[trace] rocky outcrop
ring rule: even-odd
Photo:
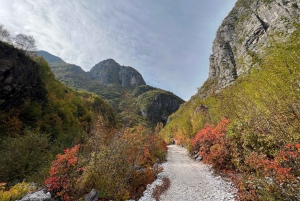
[[[292,33],[295,29],[294,22],[300,23],[300,0],[255,0],[251,1],[247,0],[238,0],[235,6],[229,14],[224,20],[216,33],[216,37],[213,43],[212,52],[210,59],[209,77],[208,82],[213,83],[214,86],[202,88],[199,92],[201,97],[208,95],[208,92],[215,91],[215,92],[227,86],[234,81],[240,76],[248,72],[252,67],[256,67],[259,58],[263,56],[265,49],[273,42],[280,40],[284,40],[286,36]]]
[[[97,201],[99,196],[99,191],[98,191],[94,189],[92,189],[90,193],[84,196],[84,201]]]
[[[41,190],[31,193],[28,194],[24,196],[21,200],[16,200],[19,201],[50,201],[51,199],[51,193],[45,190],[46,189],[41,189]]]
[[[149,91],[142,94],[138,97],[138,104],[140,108],[142,115],[155,125],[156,123],[161,122],[165,125],[167,121],[169,116],[170,115],[178,110],[180,106],[184,101],[178,97],[171,93],[160,90],[151,90],[153,91]]]
[[[146,84],[142,76],[138,71],[131,67],[120,66],[119,64],[112,59],[108,59],[101,62],[96,65],[90,70],[89,74],[92,79],[101,81],[104,84],[120,84],[122,87],[127,88],[134,88],[141,85],[145,85]]]
[[[39,76],[39,67],[36,62],[35,62],[21,51],[5,43],[0,42],[0,109],[4,109],[9,110],[10,108],[17,107],[25,102],[24,101],[29,99],[37,102],[42,103],[46,100],[46,96],[47,92],[45,88],[45,85],[42,81]]]

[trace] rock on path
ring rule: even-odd
[[[162,177],[167,177],[170,179],[171,183],[169,190],[162,195],[160,200],[163,201],[234,201],[235,194],[234,196],[235,189],[232,183],[224,180],[219,176],[215,176],[210,170],[209,166],[202,163],[203,162],[198,162],[190,158],[186,149],[175,145],[170,145],[168,151],[167,162],[163,164],[164,171],[158,175],[158,179],[148,186],[146,192],[145,190],[144,195],[139,201],[154,201],[151,195],[153,190],[156,185],[160,185]]]

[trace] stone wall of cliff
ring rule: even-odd
[[[0,41],[0,110],[8,110],[14,107],[20,106],[26,100],[36,101],[42,103],[46,101],[47,92],[45,88],[45,84],[43,83],[39,75],[39,68],[36,62],[35,62],[21,51],[8,44],[4,43]]]
[[[199,92],[200,97],[204,97],[212,92],[216,92],[232,83],[240,76],[248,72],[252,67],[256,67],[257,61],[261,58],[263,58],[264,50],[273,42],[280,41],[284,41],[286,37],[290,35],[295,29],[294,23],[300,23],[300,0],[238,0],[235,6],[229,14],[224,20],[216,33],[216,37],[213,43],[212,52],[210,58],[209,75],[208,79]]]

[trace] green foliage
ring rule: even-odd
[[[49,152],[50,146],[49,139],[47,135],[43,135],[35,132],[29,131],[25,131],[24,135],[17,137],[8,137],[1,141],[0,158],[0,180],[10,182],[20,182],[24,180],[22,179],[28,178],[34,175],[42,177],[38,180],[43,179],[43,174],[46,174],[43,171],[50,161],[49,160]],[[41,172],[36,172],[38,170]]]
[[[56,80],[47,63],[42,57],[36,57],[36,62],[39,66],[39,75],[45,85],[47,92],[46,100],[38,102],[34,100],[28,99],[20,106],[14,108],[7,112],[1,111],[0,116],[0,138],[1,142],[0,157],[0,180],[12,184],[16,182],[20,182],[24,179],[31,180],[37,182],[45,178],[49,164],[55,155],[65,148],[84,141],[88,133],[90,132],[93,119],[97,116],[103,116],[111,127],[116,125],[116,120],[111,107],[94,94],[82,91],[76,92]]]
[[[148,85],[141,85],[143,86],[139,86],[134,89],[132,93],[133,98],[134,97],[137,97],[142,94],[146,92],[152,90],[153,90],[157,89]]]
[[[231,120],[231,122],[226,133],[226,138],[225,143],[230,146],[231,167],[240,174],[235,180],[239,189],[240,200],[298,200],[297,193],[300,185],[296,175],[299,175],[298,164],[300,164],[299,157],[299,150],[285,147],[290,145],[295,146],[299,146],[300,138],[300,95],[299,91],[300,69],[300,44],[299,40],[300,36],[299,25],[295,25],[297,29],[285,43],[273,43],[269,49],[265,51],[265,58],[258,58],[259,68],[251,70],[249,74],[239,78],[231,85],[216,94],[212,94],[205,99],[195,96],[188,102],[182,105],[180,109],[170,117],[171,121],[159,134],[168,142],[174,136],[178,143],[185,145],[189,145],[190,141],[205,124],[216,124],[224,117]],[[214,148],[215,153],[219,153],[220,146]],[[277,176],[282,177],[284,180],[278,180]],[[294,183],[292,187],[286,183]],[[254,165],[260,164],[259,168]],[[256,61],[258,59],[253,55]],[[184,129],[187,127],[192,129]]]

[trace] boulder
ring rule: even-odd
[[[99,191],[98,191],[94,189],[92,189],[90,193],[84,196],[84,201],[97,201],[99,196]]]
[[[26,195],[20,200],[17,201],[50,201],[51,199],[51,193],[47,191],[45,190],[47,189],[41,189],[41,190],[31,193],[30,193]]]
[[[200,155],[196,158],[194,159],[197,161],[202,161],[203,160],[203,156]]]

